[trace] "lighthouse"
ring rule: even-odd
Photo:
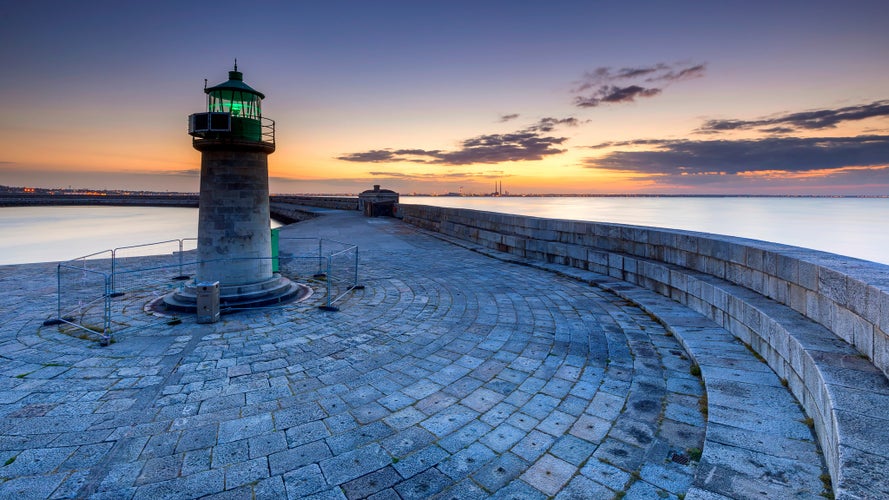
[[[273,271],[270,224],[268,175],[268,156],[275,151],[275,123],[262,115],[262,101],[266,96],[245,83],[236,61],[227,81],[205,89],[207,107],[205,112],[191,114],[188,119],[188,130],[194,148],[201,153],[201,168],[196,275],[194,281],[164,298],[168,308],[194,311],[196,306],[197,288],[205,289],[207,283],[219,283],[219,304],[223,309],[267,305],[287,301],[299,295],[302,288]]]

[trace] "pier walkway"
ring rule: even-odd
[[[359,244],[361,289],[350,293],[336,312],[324,312],[308,302],[224,316],[218,324],[197,324],[188,316],[181,325],[158,327],[120,337],[106,348],[41,324],[55,314],[55,265],[0,266],[0,358],[0,498],[316,498],[320,499],[505,498],[813,498],[824,492],[826,471],[805,415],[774,373],[725,331],[679,305],[625,287],[623,295],[651,301],[645,312],[612,292],[560,274],[493,258],[393,219],[367,219],[354,212],[326,211],[324,216],[284,228],[281,235],[323,237]],[[700,366],[693,364],[685,348],[696,349]],[[684,328],[684,348],[672,332]]]

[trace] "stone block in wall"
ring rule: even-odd
[[[686,267],[685,262],[686,252],[679,248],[671,247],[666,252],[667,262],[674,265],[681,267]]]
[[[685,305],[690,309],[696,312],[700,312],[709,306],[709,304],[705,304],[699,297],[690,293],[687,293],[685,299],[686,300]]]
[[[683,266],[696,271],[703,272],[702,265],[703,267],[703,260],[701,256],[696,253],[686,252],[683,258]]]
[[[765,285],[763,288],[762,294],[771,299],[776,300],[780,294],[779,289],[784,283],[784,281],[774,275],[765,274]]]
[[[711,303],[717,308],[722,311],[726,311],[728,306],[728,295],[723,289],[711,285],[712,295],[712,299]]]
[[[790,363],[791,355],[791,351],[789,346],[791,342],[783,328],[776,320],[767,316],[762,319],[762,329],[763,335],[767,340],[769,344],[780,357],[784,361],[781,363]]]
[[[752,345],[753,337],[749,329],[740,321],[729,314],[728,319],[728,324],[725,326],[727,330],[740,340],[748,345]]]
[[[568,257],[574,260],[584,262],[587,260],[588,249],[582,246],[571,244],[567,244],[566,246]]]
[[[818,272],[818,286],[817,291],[822,295],[841,305],[845,305],[847,300],[846,285],[846,275],[838,271],[829,268],[821,267]]]
[[[877,368],[879,368],[889,379],[889,334],[884,330],[875,326],[874,330],[873,355],[872,360]]]
[[[547,246],[546,251],[551,256],[559,258],[563,258],[568,256],[568,252],[565,244],[560,243],[556,242],[548,242]]]
[[[592,265],[598,266],[607,267],[609,262],[609,253],[593,249],[588,249],[587,256],[588,262]]]
[[[623,267],[624,271],[634,274],[638,273],[638,260],[630,257],[623,257]]]
[[[669,282],[670,286],[683,292],[684,293],[688,291],[688,280],[686,272],[675,270],[669,270]]]
[[[678,235],[677,248],[683,251],[690,253],[699,253],[698,242],[699,238],[695,236],[686,234]]]
[[[500,233],[481,229],[477,229],[478,233],[477,238],[479,242],[487,246],[495,247],[498,244],[502,243],[503,236]]]
[[[747,268],[738,264],[732,263],[728,263],[725,265],[726,273],[725,279],[730,282],[749,288],[751,287],[751,276],[746,272]]]
[[[789,297],[789,306],[796,311],[802,314],[806,315],[806,296],[807,290],[804,288],[796,284],[790,284]]]
[[[787,304],[790,299],[790,294],[789,283],[781,278],[773,277],[774,281],[776,282],[775,289],[775,300],[782,304]]]
[[[545,261],[546,257],[546,256],[543,252],[533,251],[526,249],[525,253],[525,257],[529,259],[541,261]]]
[[[620,270],[623,271],[623,257],[620,255],[612,253],[608,255],[608,264],[609,268]]]
[[[669,287],[669,297],[673,300],[683,305],[687,304],[688,300],[687,301],[688,294],[685,292],[676,288]]]
[[[694,288],[696,291],[695,295],[701,298],[705,302],[709,304],[713,303],[713,288],[712,284],[706,282],[695,278],[690,278],[695,284]]]
[[[502,235],[502,243],[508,247],[517,251],[520,253],[523,253],[525,248],[525,239],[518,237],[514,235]]]
[[[883,292],[879,294],[880,308],[880,318],[878,324],[879,329],[885,332],[889,332],[889,293]]]
[[[746,268],[749,276],[749,284],[747,287],[756,292],[762,294],[767,286],[768,278],[765,274],[760,271]]]
[[[859,316],[854,316],[853,330],[854,344],[857,349],[869,359],[872,360],[874,356],[874,326]]]
[[[534,237],[544,241],[557,241],[558,237],[558,232],[548,229],[539,229],[533,233],[532,237]]]
[[[775,252],[771,251],[764,251],[763,256],[763,260],[762,271],[767,274],[772,275],[777,275],[778,261],[778,256]]]
[[[800,285],[806,288],[814,291],[818,289],[819,271],[819,266],[801,259],[798,264],[799,280]]]
[[[818,297],[818,302],[819,316],[813,319],[828,329],[833,331],[837,315],[838,307],[836,303],[832,301],[829,297],[819,294]]]
[[[663,257],[660,260],[663,262],[673,265],[681,265],[678,263],[679,257],[679,252],[676,248],[667,246],[669,247],[662,247],[662,253]]]
[[[706,273],[717,277],[725,280],[725,261],[710,257],[705,257],[705,261]]]
[[[881,296],[885,294],[880,288],[868,284],[866,294],[866,305],[863,317],[876,326],[880,326],[880,310]]]
[[[737,264],[746,265],[746,258],[747,246],[745,245],[734,243],[729,243],[729,256],[728,260],[733,263]]]
[[[868,285],[860,281],[849,276],[846,276],[846,306],[854,313],[863,317],[866,315],[867,305],[867,297]]]
[[[729,262],[731,257],[731,244],[723,240],[719,239],[713,239],[712,244],[711,255],[715,258],[721,261]],[[719,238],[717,236],[713,238]]]
[[[765,313],[745,302],[742,308],[743,312],[743,320],[746,326],[755,332],[764,332],[763,323]]]
[[[748,247],[746,254],[746,266],[750,268],[761,272],[763,271],[764,255],[764,250],[757,248]]]
[[[806,307],[805,316],[809,317],[816,321],[820,316],[821,313],[819,309],[820,307],[819,295],[815,291],[806,290]]]
[[[795,257],[779,254],[777,257],[777,276],[791,283],[797,283],[799,280],[799,260]]]

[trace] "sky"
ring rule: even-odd
[[[351,1],[169,2],[0,0],[0,185],[195,192],[199,189],[200,156],[187,133],[187,115],[206,110],[204,78],[212,85],[226,81],[235,59],[246,83],[265,94],[262,114],[276,122],[276,152],[269,157],[270,188],[275,193],[357,193],[378,184],[405,194],[490,193],[500,181],[507,193],[655,194],[889,195],[889,1],[553,1]]]

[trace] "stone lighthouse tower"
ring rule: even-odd
[[[245,83],[236,63],[227,81],[203,90],[207,95],[207,111],[189,115],[189,133],[193,139],[193,147],[202,153],[201,168],[197,256],[198,264],[194,282],[165,298],[168,308],[194,310],[196,302],[196,288],[200,283],[219,282],[220,307],[248,307],[282,302],[298,295],[301,288],[272,271],[268,175],[268,156],[275,151],[275,136],[274,121],[262,116],[261,104],[265,96]]]

